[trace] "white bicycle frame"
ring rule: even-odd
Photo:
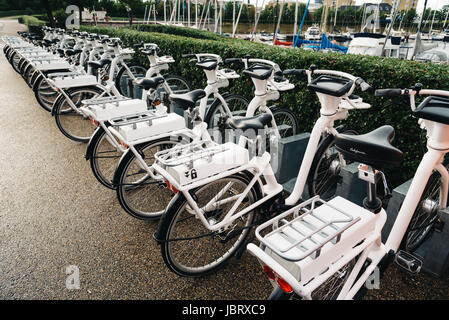
[[[126,149],[122,147],[122,143],[128,147],[138,160],[140,165],[143,170],[146,170],[152,179],[162,179],[160,175],[155,175],[152,166],[148,165],[134,147],[135,145],[155,140],[172,136],[185,136],[190,138],[194,141],[211,141],[211,138],[207,129],[207,123],[201,122],[194,125],[194,128],[190,129],[187,128],[155,135],[142,139],[131,141],[124,138],[115,128],[108,127],[102,122],[102,127],[106,132],[108,142],[118,150],[124,153]],[[209,97],[213,95],[214,99],[219,99],[225,108],[230,112],[226,102],[222,95],[219,92],[219,88],[226,87],[230,84],[224,72],[220,71],[217,64],[216,69],[208,71],[209,70],[204,70],[207,78],[207,85],[204,90],[206,94],[205,97],[200,100],[200,104],[195,110],[203,121],[204,119]],[[197,60],[199,61],[206,57],[210,57],[221,61],[221,57],[214,54],[196,54]],[[161,65],[156,63],[153,70],[156,70]],[[117,139],[113,139],[114,135]]]
[[[189,205],[189,211],[199,219],[207,230],[222,232],[231,226],[234,221],[280,193],[283,189],[282,185],[278,184],[270,163],[271,155],[266,151],[262,156],[253,157],[247,164],[219,173],[214,172],[210,177],[189,184],[185,186],[181,185],[161,166],[156,162],[153,166],[157,172],[169,180],[170,184],[183,194]],[[312,74],[328,74],[346,78],[354,82],[348,93],[341,97],[335,97],[323,94],[317,93],[321,103],[320,117],[317,121],[311,134],[304,158],[298,175],[294,189],[291,194],[284,202],[288,205],[293,205],[298,201],[302,193],[316,151],[323,132],[339,135],[333,126],[335,120],[341,120],[347,118],[349,109],[365,109],[371,106],[360,101],[354,102],[349,99],[356,86],[356,82],[358,78],[343,72],[327,70],[315,70]],[[246,188],[241,194],[217,201],[220,196],[224,194],[231,185],[226,186],[216,197],[203,207],[199,208],[189,191],[198,187],[227,176],[248,170],[255,174]],[[204,214],[209,208],[232,201],[236,201],[221,221],[212,225],[208,221]],[[236,213],[238,207],[256,183],[260,185],[264,193],[263,197],[251,205]],[[253,141],[241,135],[238,145],[243,148],[249,143],[257,144],[260,140],[260,136]],[[311,82],[312,70],[307,72],[309,82]],[[261,176],[263,176],[266,183],[262,185]]]
[[[421,160],[403,203],[385,244],[381,240],[381,232],[386,220],[386,213],[383,209],[375,215],[376,229],[365,237],[364,242],[357,246],[354,242],[346,249],[343,256],[336,261],[330,260],[326,264],[330,267],[324,272],[308,283],[303,283],[297,280],[287,269],[258,247],[253,244],[248,244],[248,250],[264,263],[274,270],[279,276],[286,280],[297,294],[306,299],[311,299],[311,293],[344,266],[359,255],[339,294],[337,299],[352,299],[364,284],[384,257],[397,252],[429,179],[432,173],[436,170],[441,176],[441,183],[439,208],[445,208],[447,205],[446,201],[448,193],[449,179],[449,174],[446,168],[442,164],[445,154],[449,152],[449,126],[444,124],[428,120],[420,119],[421,128],[427,130],[428,135],[427,142],[428,150]],[[406,89],[401,93],[410,95],[411,110],[415,110],[415,95],[435,95],[449,97],[449,91],[433,90],[423,90],[417,91]],[[365,266],[365,271],[360,275],[360,269]]]

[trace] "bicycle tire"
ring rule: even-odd
[[[169,189],[159,190],[160,184],[165,187],[165,181],[149,183],[148,174],[140,169],[138,173],[143,175],[142,179],[136,174],[131,174],[127,176],[127,173],[136,158],[134,154],[128,149],[121,159],[114,174],[113,182],[116,192],[118,200],[122,208],[130,215],[135,218],[142,220],[155,220],[160,218],[164,212],[167,203],[170,201],[172,194]],[[181,142],[175,143],[176,139],[171,139],[171,137],[166,137],[156,140],[150,141],[134,146],[138,153],[145,155],[145,151],[158,146],[165,147],[169,144],[175,145]],[[145,196],[137,199],[139,204],[131,203],[131,201],[132,194],[127,194],[128,188],[130,192],[136,190]],[[149,203],[146,199],[150,200],[154,196],[159,196],[158,203]],[[146,185],[153,185],[157,185],[157,189],[152,192],[146,188]],[[127,177],[134,177],[138,178],[139,183],[134,182],[130,183],[127,179]],[[152,164],[153,160],[148,160],[147,157],[144,157],[147,163]],[[163,204],[160,208],[154,209],[154,205]],[[134,197],[132,200],[136,200]]]
[[[93,127],[89,135],[83,136],[78,136],[71,132],[67,129],[62,120],[62,116],[67,117],[72,116],[83,117],[74,111],[69,108],[61,110],[66,99],[61,93],[55,102],[54,106],[52,110],[52,114],[55,118],[56,123],[61,132],[67,137],[72,140],[77,142],[81,142],[85,143],[89,141],[95,129]],[[99,95],[105,91],[97,87],[93,86],[91,87],[83,87],[71,88],[66,91],[69,96],[73,98],[76,93],[84,94],[77,103],[81,103],[86,93],[94,95],[88,98],[94,98],[95,94]],[[90,120],[85,117],[81,120],[90,122]]]
[[[126,91],[125,93],[122,87],[122,78],[127,70],[123,65],[119,70],[115,78],[115,86],[121,95],[128,96],[126,97],[131,97],[131,95]],[[126,65],[129,69],[134,68],[138,68],[144,71],[142,76],[146,76],[145,75],[147,68],[139,64],[135,63],[131,63]]]
[[[167,207],[165,214],[161,218],[155,237],[160,245],[163,259],[168,268],[173,272],[180,276],[187,277],[198,277],[206,275],[224,267],[228,262],[239,250],[241,246],[245,244],[247,238],[250,232],[250,227],[253,222],[258,210],[257,208],[245,215],[247,218],[240,233],[233,235],[231,239],[237,238],[237,241],[224,253],[217,253],[217,257],[213,256],[210,258],[213,262],[197,267],[182,266],[173,253],[172,244],[183,242],[182,240],[178,241],[173,241],[172,235],[173,229],[178,221],[178,216],[181,214],[180,211],[187,204],[187,200],[182,193],[178,193],[172,200]],[[189,191],[197,200],[200,192],[213,190],[213,184],[222,181],[240,181],[242,189],[249,184],[251,173],[245,174],[236,174],[223,178]],[[189,249],[189,258],[202,258],[210,255],[211,251],[220,250],[220,245],[225,245],[226,243],[215,242],[211,244],[218,234],[214,234],[207,238],[206,248],[201,247],[196,243],[190,245],[190,248],[195,248],[198,252],[192,252]],[[245,203],[253,203],[262,197],[257,184],[251,188],[248,199]],[[187,218],[180,219],[179,221],[183,222],[191,218],[195,219],[191,223],[182,230],[192,231],[194,227],[193,223],[197,223],[205,229],[199,235],[207,231],[199,220],[195,216],[189,212]],[[208,216],[208,220],[212,218],[216,215],[221,215],[220,209],[216,209],[208,212],[213,214]],[[207,203],[207,201],[200,203]]]
[[[314,156],[308,175],[307,180],[307,185],[310,198],[311,197],[318,195],[325,201],[331,199],[335,195],[337,184],[340,178],[339,173],[340,170],[337,167],[332,173],[331,171],[331,176],[326,179],[327,175],[323,178],[327,183],[332,182],[332,187],[329,193],[329,188],[324,191],[318,187],[318,183],[316,178],[317,174],[317,170],[322,168],[321,166],[323,158],[327,153],[328,150],[333,146],[335,138],[333,135],[327,135],[320,143]],[[324,164],[324,169],[329,169],[332,162],[338,158],[338,151],[329,157]],[[352,134],[357,135],[358,133],[356,131],[348,129],[343,131],[344,134]]]

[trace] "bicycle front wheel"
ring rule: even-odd
[[[298,122],[293,112],[286,108],[280,107],[273,107],[270,109],[272,113],[281,138],[289,137],[298,133]]]
[[[242,117],[245,116],[247,107],[249,102],[246,98],[240,95],[236,94],[225,95],[224,98],[226,103],[228,107],[231,114],[228,114],[223,104],[218,100],[212,104],[205,118],[205,122],[208,124],[208,129],[213,130],[219,130],[221,138],[221,142],[226,142],[225,137],[226,139],[224,122],[227,117],[231,116],[238,116]]]
[[[92,123],[89,118],[76,110],[74,110],[66,98],[60,95],[55,103],[53,113],[58,127],[63,134],[70,139],[79,142],[88,142],[95,130],[97,126]],[[102,89],[95,87],[81,87],[67,90],[67,93],[75,107],[77,108],[81,107],[82,101],[88,99],[92,99],[97,97],[104,92]]]
[[[207,229],[194,213],[183,194],[179,194],[170,203],[161,220],[156,236],[161,245],[161,251],[164,261],[170,269],[178,275],[191,277],[202,276],[223,267],[227,262],[245,242],[254,221],[255,210],[251,211],[239,218],[229,223],[228,227],[223,231],[212,232]],[[223,219],[249,184],[249,179],[241,175],[233,175],[215,181],[200,187],[194,191],[190,191],[198,206],[204,210],[204,216],[211,225],[218,223]],[[258,200],[259,194],[253,186],[240,204],[235,212],[238,212],[249,206]]]
[[[441,178],[439,172],[433,172],[429,179],[416,209],[410,222],[403,241],[403,246],[407,252],[411,252],[419,247],[431,232],[438,218],[438,213],[440,200]],[[449,163],[445,161],[444,165],[448,170]]]
[[[342,158],[341,154],[337,151],[334,145],[334,135],[329,135],[322,140],[315,154],[308,176],[307,181],[309,196],[312,197],[318,195],[324,200],[329,200],[335,196],[338,184],[341,180],[340,174],[342,166],[341,160]],[[342,133],[356,135],[358,132],[351,130],[347,130]]]
[[[187,80],[180,76],[174,75],[164,75],[164,78],[172,93],[176,94],[180,94],[185,93],[190,91],[190,86],[187,81]],[[165,88],[162,88],[163,92],[166,92]],[[160,90],[159,87],[158,90]]]
[[[123,66],[119,71],[116,76],[115,81],[115,85],[118,90],[120,94],[128,97],[132,97],[132,92],[129,91],[128,83],[128,79],[132,78],[133,80],[137,77],[144,77],[147,70],[144,66],[136,64],[127,64],[127,66],[131,72],[131,73]]]

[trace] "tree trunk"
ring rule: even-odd
[[[48,0],[44,0],[42,1],[48,17],[49,21],[51,27],[55,27],[55,23],[53,15],[51,10],[50,5]]]

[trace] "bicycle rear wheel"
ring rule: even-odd
[[[152,179],[148,172],[143,168],[139,161],[129,149],[120,161],[114,176],[114,184],[119,202],[122,207],[127,213],[136,218],[146,220],[158,219],[163,213],[173,194],[166,186],[165,181]],[[134,146],[136,150],[142,157],[146,164],[150,167],[154,162],[154,156],[156,152],[170,148],[180,143],[178,140],[171,139],[168,137]]]
[[[123,152],[112,145],[109,141],[110,138],[102,127],[98,127],[93,136],[89,142],[89,146],[93,152],[89,156],[90,163],[92,171],[97,180],[106,187],[110,189],[115,189],[113,182],[113,178],[120,159],[123,154]]]
[[[58,96],[58,94],[47,82],[44,76],[40,75],[37,79],[34,85],[33,86],[36,99],[41,107],[45,109],[47,111],[51,112],[53,105],[55,101]],[[30,82],[32,81],[31,79]]]
[[[55,117],[56,123],[61,132],[70,139],[79,142],[88,142],[97,126],[92,123],[89,118],[74,110],[65,97],[60,95],[55,103],[52,113]],[[66,91],[70,98],[77,108],[81,107],[81,102],[86,99],[92,99],[97,97],[104,92],[102,89],[95,87],[81,87],[79,88],[73,88]]]
[[[178,275],[191,277],[202,276],[223,267],[227,262],[238,250],[244,244],[254,220],[255,210],[251,211],[230,223],[227,229],[221,232],[210,232],[196,216],[192,211],[183,194],[178,194],[169,204],[161,220],[156,236],[161,245],[161,251],[164,261],[170,269]],[[216,224],[222,220],[234,204],[239,195],[247,188],[250,181],[245,175],[233,175],[228,177],[216,180],[195,190],[190,191],[199,207],[205,209],[206,204],[211,203],[205,212],[205,216],[210,224]],[[236,211],[240,211],[257,201],[261,193],[253,186]],[[225,199],[231,200],[224,204]]]

